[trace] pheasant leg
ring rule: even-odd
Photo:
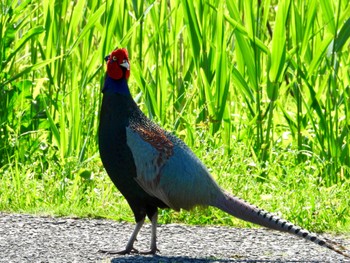
[[[139,251],[133,247],[135,240],[136,242],[137,235],[139,232],[144,223],[144,219],[138,222],[137,223],[133,232],[124,250],[120,251],[99,250],[100,253],[111,254],[109,255],[117,254],[122,255],[134,253],[139,253]]]
[[[151,243],[150,250],[148,251],[140,252],[140,254],[148,255],[149,254],[153,255],[157,253],[158,252],[160,252],[157,247],[157,240],[156,236],[157,226],[158,212],[157,212],[152,216],[151,220],[152,226],[151,231]]]

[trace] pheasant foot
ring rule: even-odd
[[[132,247],[133,248],[128,249],[128,248],[121,251],[109,250],[100,250],[97,252],[106,254],[111,255],[117,255],[115,254],[121,255],[132,254],[136,254],[141,253],[138,250]]]
[[[158,252],[160,252],[160,250],[156,248],[152,248],[154,249],[150,249],[149,251],[140,251],[139,254],[144,255],[154,255]]]

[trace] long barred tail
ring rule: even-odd
[[[241,199],[228,194],[224,194],[216,200],[216,203],[212,205],[234,216],[243,220],[247,221],[272,229],[293,234],[317,244],[321,246],[326,247],[350,259],[350,255],[348,250],[340,244],[334,241],[321,237],[314,233],[312,233],[286,220],[280,218],[253,205],[252,205]]]

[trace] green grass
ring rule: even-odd
[[[249,201],[265,209],[315,231],[349,231],[349,214],[347,213],[350,202],[344,195],[350,188],[349,182],[328,187],[324,187],[315,169],[315,164],[294,165],[291,161],[291,156],[295,156],[297,152],[274,152],[277,161],[263,167],[258,164],[256,159],[250,156],[244,144],[237,142],[235,149],[227,158],[223,147],[214,149],[203,142],[197,142],[195,149],[196,153],[207,165],[221,186],[230,192]],[[3,175],[0,183],[1,195],[0,210],[7,211],[59,216],[100,217],[133,222],[133,215],[127,203],[123,197],[116,189],[107,176],[97,155],[88,165],[75,171],[76,160],[72,160],[64,167],[54,167],[39,176],[34,172],[30,170],[30,165],[26,166],[27,171],[8,171]],[[190,212],[186,211],[176,212],[169,210],[161,210],[160,223],[180,222],[190,224],[219,224],[244,227],[253,226],[234,218],[214,208],[197,208]],[[258,181],[264,169],[269,176],[269,180],[262,183]],[[67,178],[66,174],[70,172],[76,175],[72,178]],[[33,164],[33,169],[38,164]]]
[[[153,119],[183,139],[206,164],[223,187],[233,193],[268,210],[279,211],[290,220],[313,230],[349,230],[349,200],[350,157],[349,68],[350,5],[347,0],[307,1],[201,1],[174,0],[158,1],[107,0],[51,1],[26,0],[19,3],[5,0],[0,5],[0,209],[7,211],[102,217],[114,218],[120,220],[132,220],[132,215],[125,201],[111,184],[101,165],[96,144],[99,108],[105,67],[103,58],[117,46],[129,48],[132,74],[129,82],[132,92],[143,110]],[[192,212],[175,213],[165,210],[161,217],[162,222],[178,221],[195,224],[214,223],[236,225],[241,223],[213,209],[197,209]]]

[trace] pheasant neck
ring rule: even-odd
[[[104,87],[102,90],[103,93],[112,93],[127,94],[129,95],[130,93],[126,78],[124,78],[124,77],[118,80],[113,79],[107,75],[105,81]]]

